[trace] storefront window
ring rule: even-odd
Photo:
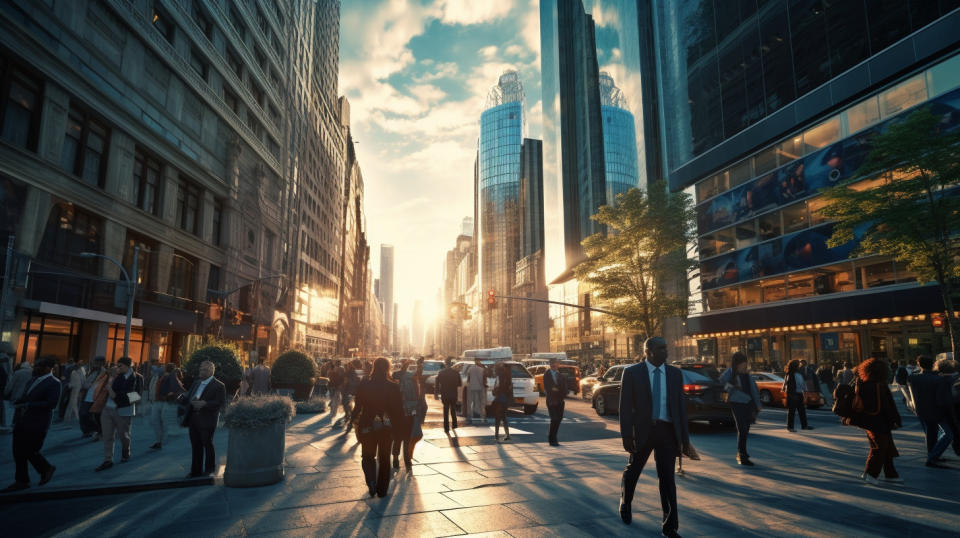
[[[882,286],[895,283],[895,272],[893,262],[886,262],[876,263],[860,267],[862,278],[865,287],[870,288]]]
[[[745,306],[748,305],[758,304],[762,303],[762,286],[757,282],[745,284],[740,287],[740,296],[741,304]]]
[[[759,236],[761,241],[774,238],[780,236],[782,231],[781,229],[780,212],[774,212],[762,216],[758,218]]]
[[[806,228],[808,224],[807,214],[807,210],[805,202],[801,202],[788,207],[782,210],[783,224],[785,233],[789,233]]]
[[[21,329],[18,347],[18,361],[26,360],[32,363],[41,356],[55,356],[61,363],[71,358],[75,358],[80,330],[80,321],[72,319],[33,313],[28,311],[21,322]]]
[[[911,78],[880,94],[879,99],[881,118],[887,118],[922,102],[927,98],[925,77],[921,74]]]
[[[734,228],[726,228],[715,233],[716,245],[716,253],[719,254],[731,251],[735,249],[735,243]]]
[[[808,273],[802,273],[798,274],[793,274],[789,275],[788,280],[787,293],[790,298],[797,298],[810,296],[814,295],[814,279],[812,275]]]
[[[149,359],[149,344],[144,337],[144,330],[140,327],[131,327],[129,351],[129,356],[135,365],[140,363]],[[109,328],[108,335],[107,355],[106,356],[108,362],[114,362],[123,356],[123,350],[125,334],[124,326],[121,324],[111,324]]]
[[[744,248],[752,245],[757,242],[756,220],[749,220],[736,226],[736,230],[737,248]]]
[[[718,290],[714,290],[707,292],[708,310],[717,310],[734,307],[738,306],[738,295],[736,287],[731,287]]]
[[[791,335],[789,338],[790,356],[790,360],[798,359],[799,360],[805,360],[809,362],[813,361],[813,352],[814,348],[813,343],[813,336],[801,336]]]
[[[782,300],[786,298],[785,279],[781,278],[768,281],[761,282],[763,293],[763,302],[772,302]]]

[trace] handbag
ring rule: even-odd
[[[866,412],[865,405],[860,394],[861,385],[857,384],[852,404],[853,411],[858,414],[869,416],[875,416],[879,414],[882,406],[880,390],[879,384],[877,386],[877,409],[872,412]]]
[[[137,392],[129,392],[128,394],[127,392],[127,397],[130,404],[134,404],[140,401],[141,397],[139,393]]]

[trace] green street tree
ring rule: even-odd
[[[870,152],[852,180],[823,191],[828,204],[822,211],[824,215],[835,221],[833,234],[828,246],[839,246],[862,234],[862,238],[854,255],[885,255],[905,264],[920,282],[938,282],[941,292],[948,334],[955,354],[960,346],[960,335],[952,314],[955,310],[953,295],[960,275],[960,261],[957,249],[957,235],[960,231],[960,197],[956,191],[960,186],[960,133],[946,133],[940,127],[941,118],[925,106],[912,113],[872,139]],[[854,182],[863,177],[874,177],[875,186],[864,188]]]
[[[664,320],[671,317],[686,317],[690,308],[686,282],[688,272],[696,263],[685,256],[685,249],[694,237],[694,214],[692,198],[686,193],[668,194],[665,182],[658,181],[645,192],[637,188],[619,194],[613,206],[602,206],[591,218],[605,226],[607,232],[588,237],[582,243],[587,258],[575,270],[575,277],[593,287],[605,309],[612,313],[611,324],[618,329],[638,331],[644,336],[662,335]]]

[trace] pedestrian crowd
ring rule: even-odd
[[[146,405],[155,441],[150,450],[161,450],[175,425],[188,428],[192,450],[190,478],[216,473],[216,459],[213,444],[219,413],[226,401],[225,385],[214,377],[214,364],[205,360],[189,389],[185,388],[181,371],[174,365],[152,361],[137,372],[127,357],[107,365],[104,357],[96,357],[90,363],[70,361],[61,368],[53,357],[39,358],[34,365],[24,363],[8,374],[5,366],[12,363],[12,348],[0,344],[0,390],[13,405],[13,449],[16,466],[15,481],[5,492],[29,488],[28,464],[34,467],[43,485],[51,480],[56,469],[40,453],[51,421],[77,422],[82,436],[103,443],[104,460],[94,471],[105,471],[114,466],[115,445],[119,440],[121,464],[131,459],[131,420]],[[457,405],[462,400],[465,423],[488,423],[488,413],[493,415],[496,442],[510,441],[507,411],[514,399],[511,364],[501,362],[487,368],[479,359],[463,370],[455,368],[451,357],[429,386],[422,358],[402,360],[395,370],[387,358],[325,361],[321,368],[322,388],[328,398],[332,428],[353,431],[361,447],[361,467],[370,496],[385,497],[392,473],[411,469],[417,444],[422,438],[429,391],[442,403],[444,432],[458,429]],[[899,455],[892,432],[904,425],[895,401],[895,392],[916,416],[926,439],[926,466],[944,469],[943,455],[950,446],[960,456],[960,374],[956,361],[920,355],[911,369],[871,357],[854,367],[850,362],[818,366],[794,359],[786,364],[783,385],[788,431],[809,430],[805,404],[812,393],[829,405],[843,424],[862,428],[869,446],[861,479],[871,485],[904,483],[893,461]],[[689,438],[682,372],[667,362],[666,341],[655,336],[644,343],[645,360],[623,369],[619,420],[622,441],[629,458],[622,477],[619,514],[626,525],[632,521],[631,505],[638,479],[651,454],[655,457],[663,515],[663,535],[677,537],[679,528],[674,465],[681,458],[700,459]],[[736,351],[719,377],[736,426],[736,463],[754,467],[747,449],[749,433],[761,409],[761,398],[746,355]],[[542,381],[550,418],[547,442],[556,447],[570,381],[558,372],[558,359],[552,359]],[[261,360],[246,371],[236,396],[270,393],[270,368]],[[0,426],[6,426],[6,409],[0,406]]]

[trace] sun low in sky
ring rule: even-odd
[[[435,0],[343,0],[341,10],[340,91],[351,103],[351,123],[364,182],[366,218],[374,277],[379,274],[379,244],[384,243],[395,245],[395,298],[400,308],[399,325],[410,325],[413,301],[422,300],[425,312],[435,312],[436,291],[442,287],[443,260],[459,232],[462,217],[473,216],[473,165],[484,97],[505,69],[518,70],[526,91],[527,137],[540,138],[540,101],[539,8],[536,0]]]

